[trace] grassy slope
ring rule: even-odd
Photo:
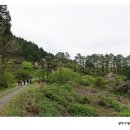
[[[121,102],[117,101],[117,96],[114,94],[104,89],[100,89],[89,87],[82,86],[75,83],[68,83],[64,85],[60,85],[54,84],[41,87],[37,84],[33,84],[33,85],[29,87],[14,99],[7,105],[3,114],[7,116],[130,116],[129,103],[129,99],[126,97],[122,96],[120,101]]]

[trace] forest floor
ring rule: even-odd
[[[24,85],[26,86],[21,86],[13,88],[8,91],[8,90],[4,92],[4,93],[0,95],[0,113],[1,113],[5,105],[13,98],[20,92],[26,88],[28,86]]]

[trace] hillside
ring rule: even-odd
[[[80,53],[76,54],[73,60],[68,52],[58,52],[55,55],[51,53],[47,52],[42,48],[39,48],[37,44],[18,37],[13,35],[11,31],[11,17],[6,5],[0,5],[0,93],[5,93],[0,97],[2,102],[4,102],[4,99],[8,99],[9,103],[5,102],[3,106],[1,107],[2,111],[1,116],[72,116],[84,116],[88,117],[95,116],[130,116],[130,105],[129,101],[130,97],[130,55],[124,56],[121,54],[93,54],[84,56]],[[17,96],[14,90],[20,88],[23,92],[18,91]],[[11,89],[13,95],[8,93]],[[10,95],[11,99],[10,100],[8,94]],[[25,88],[24,90],[21,88]]]
[[[14,36],[16,40],[20,46],[21,50],[21,55],[24,59],[25,60],[35,63],[35,62],[39,62],[41,59],[47,57],[45,56],[50,56],[52,59],[54,56],[54,55],[43,50],[43,48],[39,48],[38,45],[37,45],[34,43],[30,41],[25,40],[22,38],[21,38]]]
[[[55,71],[51,74],[49,79],[50,83],[46,84],[42,82],[39,84],[40,83],[35,83],[29,87],[25,90],[8,104],[5,109],[3,113],[7,116],[101,116],[130,116],[129,92],[130,84],[125,82],[125,78],[117,75],[113,75],[111,78],[107,78],[87,76],[81,75],[67,68],[61,68],[63,69]],[[63,84],[60,83],[61,77],[64,82]],[[62,73],[61,75],[59,71],[63,72]]]

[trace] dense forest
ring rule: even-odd
[[[32,84],[21,93],[13,100],[10,103],[4,111],[4,115],[9,116],[130,116],[130,108],[129,104],[130,92],[130,55],[126,57],[120,54],[116,55],[112,54],[96,54],[88,55],[84,56],[79,53],[75,56],[75,59],[71,59],[68,52],[59,52],[55,55],[51,53],[44,50],[44,48],[40,48],[34,43],[13,35],[11,31],[11,17],[6,5],[0,5],[0,90],[7,89],[17,86],[17,82],[22,81],[26,81],[31,80]]]

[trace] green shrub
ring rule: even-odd
[[[115,80],[117,80],[117,82],[122,81],[126,81],[127,79],[127,77],[125,76],[116,75]]]
[[[97,77],[95,81],[95,86],[98,88],[105,88],[106,82],[106,80],[102,77]]]
[[[40,106],[41,110],[39,116],[50,116],[48,117],[55,116],[62,116],[62,115],[64,112],[65,111],[63,106],[59,105],[55,103],[53,103],[50,101],[46,99],[42,99],[44,100],[40,101]]]
[[[33,66],[31,62],[23,61],[18,70],[16,75],[17,79],[24,80],[26,80],[32,78],[33,74],[34,74],[34,70]]]
[[[126,117],[130,117],[130,110],[128,109],[125,110],[119,113],[120,116]]]
[[[113,108],[118,112],[124,111],[126,108],[122,105],[116,101],[113,100],[113,99],[105,97],[101,97],[101,98],[98,102],[98,103],[100,106],[104,106],[109,108]]]
[[[9,107],[6,112],[4,112],[5,115],[10,117],[15,116],[22,116],[22,110],[18,108],[13,108],[9,109]]]
[[[55,82],[61,84],[63,84],[67,82],[68,81],[73,81],[78,79],[79,75],[79,74],[68,68],[59,68],[59,69],[53,72],[49,75],[49,79],[48,77],[50,83],[54,83]]]
[[[56,94],[50,91],[44,91],[44,95],[49,99],[52,101],[56,101],[58,103],[62,105],[66,105],[68,101],[64,98],[59,95]]]
[[[76,98],[75,98],[78,103],[83,104],[89,104],[90,103],[90,99],[89,101],[88,97],[80,95],[77,95]]]
[[[80,77],[78,81],[79,83],[80,84],[84,86],[93,86],[95,84],[95,80],[97,80],[93,77],[88,75],[86,76],[85,77],[84,75]]]
[[[69,81],[65,84],[69,84],[68,85],[72,87],[70,88],[80,86],[79,83],[78,83],[75,81]]]
[[[73,100],[75,94],[71,87],[68,85],[63,85],[65,86],[61,85],[55,85],[57,84],[53,85],[55,84],[49,86],[45,89],[43,89],[42,93],[49,99],[53,101],[55,101],[60,104],[65,105],[66,105]]]
[[[92,107],[88,105],[82,105],[78,103],[70,103],[72,104],[68,105],[67,110],[70,114],[71,112],[71,115],[76,116],[97,116],[97,111]]]
[[[15,77],[13,73],[7,72],[3,75],[0,75],[0,87],[12,87],[15,82]]]

